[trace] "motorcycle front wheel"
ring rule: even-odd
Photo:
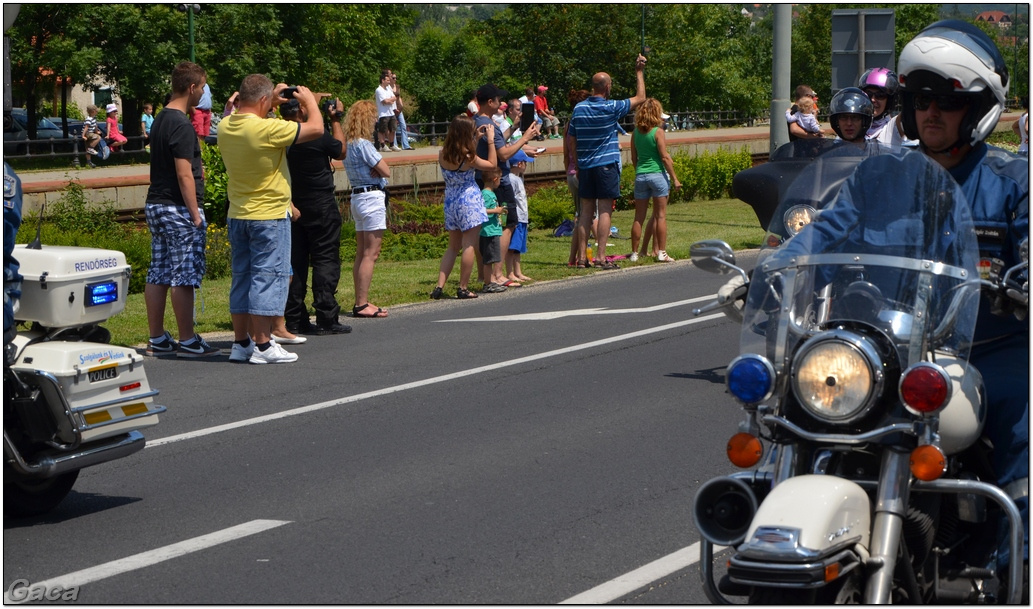
[[[70,492],[79,474],[79,470],[73,471],[50,478],[40,479],[20,476],[5,466],[3,491],[4,495],[4,516],[14,518],[38,515],[48,512],[57,506]]]

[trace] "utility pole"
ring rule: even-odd
[[[178,10],[189,13],[188,14],[189,46],[190,62],[195,63],[194,22],[194,13],[200,11],[200,4],[180,4],[176,6]]]
[[[783,117],[784,111],[789,105],[789,100],[786,96],[791,87],[791,32],[792,4],[774,4],[773,52],[772,71],[772,99],[770,107],[770,153],[773,154],[778,147],[789,142],[788,125]]]

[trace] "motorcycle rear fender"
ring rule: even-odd
[[[801,475],[787,480],[774,487],[761,504],[747,532],[744,542],[737,549],[738,555],[755,560],[796,561],[809,561],[826,555],[835,548],[842,548],[848,540],[867,549],[870,540],[871,520],[870,499],[862,488],[854,482],[833,476],[819,475]]]

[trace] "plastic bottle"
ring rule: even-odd
[[[589,244],[586,249],[586,255],[587,259],[589,262],[593,261],[593,247]]]

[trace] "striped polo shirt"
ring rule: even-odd
[[[592,96],[575,106],[569,125],[569,132],[577,141],[578,168],[586,169],[620,162],[620,151],[616,133],[618,120],[628,114],[631,108],[631,99],[608,100],[600,96]]]

